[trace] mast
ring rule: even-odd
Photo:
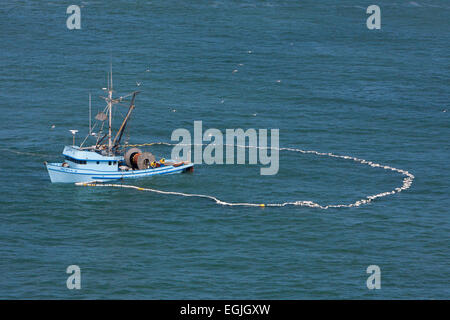
[[[100,145],[105,148],[107,143],[101,144],[107,137],[108,142],[107,145],[107,154],[110,156],[114,155],[116,152],[125,129],[126,125],[135,106],[134,105],[135,98],[139,91],[135,91],[129,94],[124,96],[117,99],[113,99],[113,87],[112,66],[111,62],[110,70],[107,75],[107,79],[108,87],[102,90],[109,92],[107,97],[102,97],[107,103],[106,111],[109,115],[104,115],[104,119],[97,119],[102,121],[102,129],[104,121],[108,118],[108,131],[103,137],[97,136],[96,147]],[[124,100],[122,99],[132,95],[132,98],[130,106],[126,116],[123,122],[113,140],[112,135],[112,108],[114,104],[120,103]]]
[[[110,82],[110,87],[108,87],[108,110],[109,114],[108,119],[109,117],[108,139],[108,154],[111,155],[112,153],[112,96],[113,90],[112,71],[112,64],[111,62],[110,71],[110,79],[109,84]]]
[[[91,135],[92,131],[92,127],[91,123],[92,125],[91,116],[91,93],[89,93],[89,135]]]

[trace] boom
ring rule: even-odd
[[[127,122],[131,114],[135,107],[134,101],[136,96],[139,92],[140,91],[134,91],[133,94],[131,101],[130,106],[126,115],[114,139],[113,144],[115,149],[118,148],[119,145],[123,134],[126,127]]]

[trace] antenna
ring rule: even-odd
[[[75,136],[78,131],[79,130],[68,130],[72,133],[73,137],[73,146],[75,146]]]
[[[89,134],[90,136],[92,132],[91,119],[91,93],[89,93]]]
[[[111,56],[110,65],[110,72],[111,82],[110,80],[111,86],[111,90],[113,90],[113,84],[112,69],[112,58]]]

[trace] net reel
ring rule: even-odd
[[[132,148],[127,150],[124,156],[127,166],[133,169],[137,169],[142,170],[151,168],[152,166],[151,164],[155,162],[155,158],[153,154],[149,152],[143,152],[138,148]]]

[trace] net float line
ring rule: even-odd
[[[390,166],[384,165],[363,159],[347,155],[339,155],[330,152],[326,153],[313,150],[305,150],[294,148],[284,148],[264,147],[235,145],[235,147],[265,149],[272,149],[280,151],[287,151],[305,154],[313,154],[318,156],[322,156],[354,161],[375,168],[401,173],[404,177],[402,185],[389,191],[367,196],[354,202],[347,204],[330,204],[324,205],[311,201],[302,200],[278,203],[262,203],[240,202],[228,202],[211,195],[186,193],[173,191],[166,191],[150,188],[144,188],[132,185],[120,184],[86,183],[77,183],[77,185],[84,186],[107,187],[125,188],[151,192],[161,194],[188,197],[194,197],[208,199],[214,201],[217,205],[228,206],[255,207],[276,207],[299,206],[323,209],[324,210],[332,208],[346,208],[357,207],[371,203],[375,199],[381,198],[401,192],[410,188],[414,180],[415,176],[408,171]],[[124,147],[133,147],[159,145],[175,146],[176,144],[164,142],[155,142],[151,143],[130,145],[124,145]],[[195,145],[206,145],[204,144],[185,144],[190,146]]]

